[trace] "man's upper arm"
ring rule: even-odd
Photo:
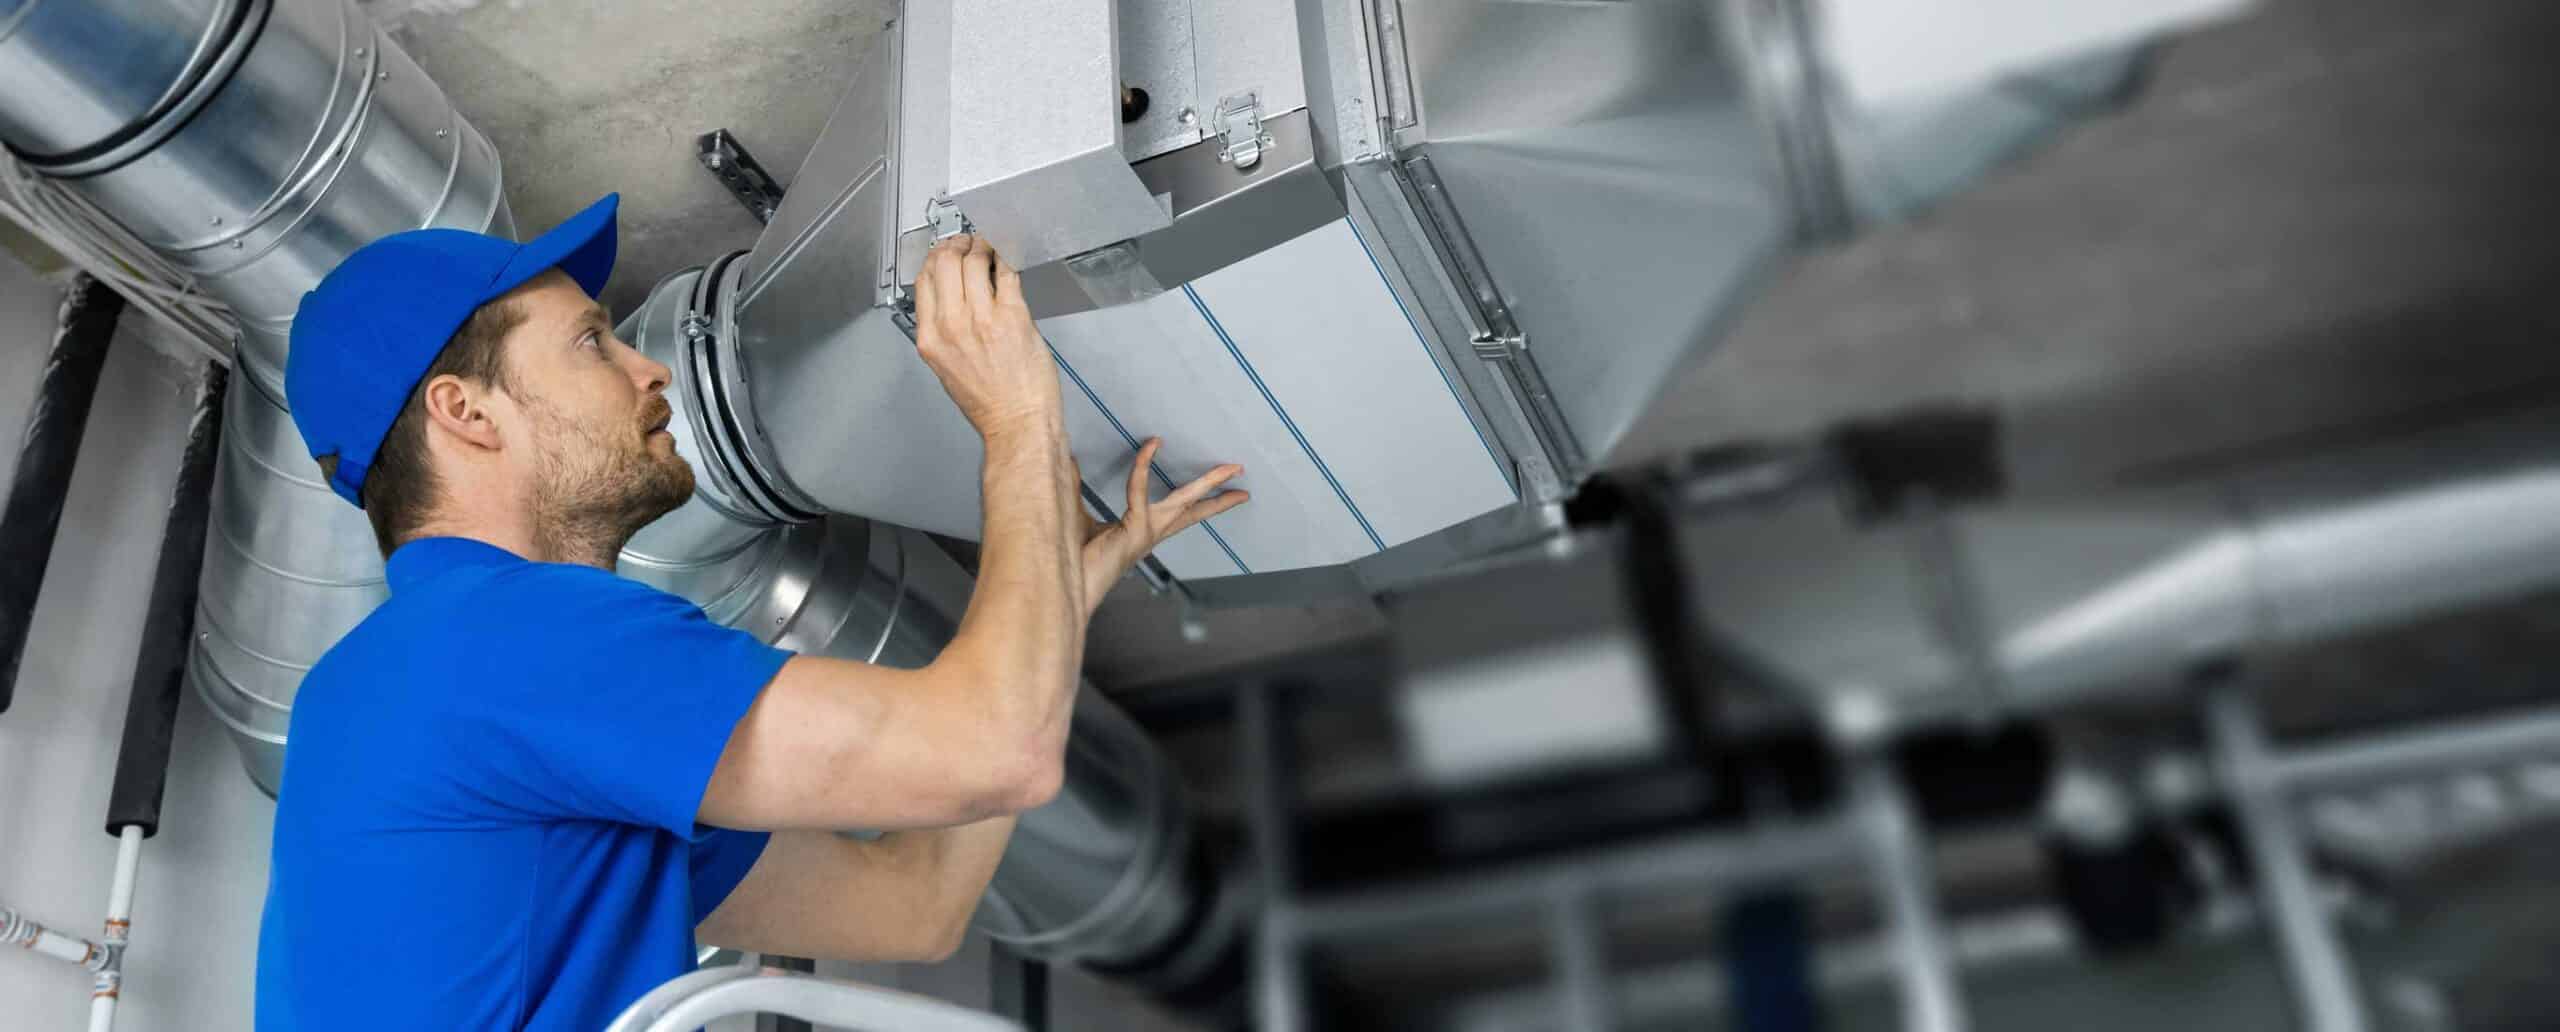
[[[962,674],[945,666],[908,670],[802,654],[786,661],[732,732],[701,800],[699,821],[716,826],[755,829],[888,829],[949,826],[1005,812],[1006,785],[1020,751],[988,739],[984,721],[969,712],[972,695],[949,682]]]

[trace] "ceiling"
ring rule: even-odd
[[[2560,266],[2560,202],[2548,186],[2560,172],[2560,92],[2550,88],[2549,49],[2560,37],[2560,8],[2530,0],[2499,0],[2448,7],[2375,0],[2265,0],[2257,14],[2166,46],[2137,98],[2122,112],[2067,128],[2051,146],[1988,177],[1921,218],[1800,259],[1740,320],[1728,340],[1689,365],[1614,457],[1625,465],[1705,442],[1818,428],[1845,417],[1940,401],[1992,402],[2010,419],[2012,474],[2028,487],[2072,488],[2110,479],[2156,477],[2222,453],[2404,417],[2432,406],[2560,388],[2550,272]]]
[[[2546,280],[2560,265],[2560,100],[2547,71],[2560,8],[2537,0],[2488,0],[2451,7],[2382,0],[2265,0],[2256,14],[2170,43],[2127,108],[2083,123],[1921,217],[1791,261],[1719,342],[1706,342],[1609,460],[1625,468],[1721,441],[1807,432],[1846,418],[1941,402],[1986,403],[2003,413],[2012,484],[2034,492],[2163,479],[2525,400],[2560,391],[2560,309]],[[550,224],[608,189],[624,193],[623,258],[606,300],[626,309],[661,275],[752,242],[758,225],[693,162],[694,135],[726,126],[786,183],[822,126],[849,63],[895,7],[886,0],[800,0],[713,6],[664,0],[373,0],[369,5],[504,153],[516,218],[527,230]],[[1172,603],[1124,591],[1098,622],[1090,658],[1103,678],[1167,678],[1259,653],[1375,633],[1377,613],[1360,602],[1206,614],[1207,644],[1185,640]]]
[[[605,299],[617,312],[630,310],[665,275],[751,245],[761,226],[694,159],[694,139],[715,128],[727,128],[786,185],[818,136],[858,55],[896,10],[895,0],[781,0],[720,4],[630,0],[363,0],[465,115],[493,141],[504,159],[508,196],[520,229],[530,232],[556,223],[608,191],[622,193],[620,258]]]

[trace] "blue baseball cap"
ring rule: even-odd
[[[475,310],[554,267],[563,271],[592,298],[603,289],[615,261],[618,194],[609,194],[547,232],[521,245],[500,237],[454,229],[423,229],[392,234],[367,244],[344,259],[302,298],[291,328],[284,385],[293,420],[313,457],[338,456],[328,484],[338,495],[361,507],[361,488],[378,447],[422,377]]]

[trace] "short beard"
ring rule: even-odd
[[[621,548],[640,528],[683,505],[696,487],[693,471],[680,455],[657,456],[638,425],[600,427],[581,423],[538,399],[528,405],[539,430],[537,462],[540,473],[534,504],[536,543],[554,560],[613,569]]]

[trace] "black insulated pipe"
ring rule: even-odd
[[[119,836],[123,827],[139,826],[146,838],[157,832],[187,657],[191,651],[198,582],[207,537],[211,492],[219,446],[227,373],[220,366],[208,366],[199,390],[158,553],[155,576],[145,616],[105,825],[108,836]]]
[[[56,332],[26,428],[5,506],[0,508],[0,713],[9,707],[91,405],[99,383],[108,346],[126,302],[123,297],[85,274],[76,276],[59,309]]]

